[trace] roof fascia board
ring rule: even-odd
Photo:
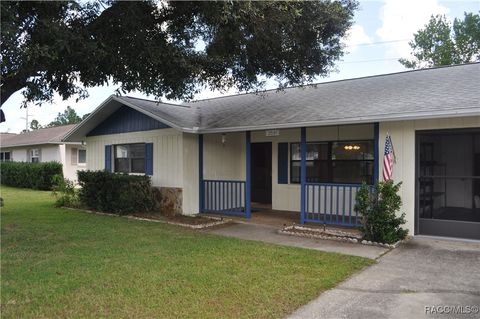
[[[58,142],[41,142],[37,143],[19,144],[12,145],[8,145],[6,146],[2,145],[0,148],[4,149],[5,148],[9,148],[26,147],[30,146],[49,145],[59,145],[66,144],[70,144],[72,143]],[[82,144],[80,143],[75,143],[78,144]]]
[[[480,116],[480,110],[471,111],[470,109],[466,111],[462,111],[437,113],[417,114],[419,113],[401,113],[396,116],[382,117],[376,116],[364,117],[350,118],[335,120],[295,123],[273,124],[258,126],[230,127],[232,128],[204,129],[200,129],[194,132],[199,134],[206,133],[220,133],[237,132],[261,130],[276,129],[285,129],[305,127],[326,126],[362,124],[377,122],[386,122],[411,120],[434,119],[469,116]]]

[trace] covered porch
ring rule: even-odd
[[[297,224],[327,225],[343,227],[359,227],[362,220],[355,208],[356,195],[363,181],[370,185],[378,180],[379,162],[379,123],[328,126],[322,127],[306,127],[255,131],[202,134],[198,137],[199,191],[199,212],[207,214],[217,214],[252,220],[279,226]]]

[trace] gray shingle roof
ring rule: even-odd
[[[2,134],[0,144],[1,147],[13,147],[34,145],[45,144],[59,144],[63,143],[62,140],[66,134],[74,128],[77,124],[72,124],[70,125],[66,125],[49,128],[45,128],[31,131],[25,133],[15,134],[10,134],[6,135]]]
[[[290,127],[330,125],[427,118],[476,115],[480,115],[480,91],[477,86],[480,81],[480,63],[470,64],[419,70],[322,83],[300,87],[289,88],[282,91],[272,90],[257,94],[251,93],[209,99],[177,105],[129,97],[120,97],[112,96],[103,103],[85,120],[67,136],[67,140],[78,140],[89,132],[94,126],[114,112],[123,103],[174,128],[187,132],[221,132]]]
[[[475,112],[480,116],[480,63],[466,65],[420,70],[324,83],[287,89],[279,92],[275,90],[258,95],[254,94],[245,94],[211,99],[185,104],[200,110],[202,120],[199,126],[201,130],[231,129],[244,127],[281,126],[299,126],[303,125],[352,123],[361,121],[384,120],[391,120],[409,117],[415,118],[422,117],[450,116],[455,114]]]

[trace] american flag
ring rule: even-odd
[[[395,154],[393,145],[390,134],[387,134],[385,144],[385,148],[383,166],[383,177],[384,181],[387,181],[391,179],[393,174],[393,165],[396,160],[395,158]]]

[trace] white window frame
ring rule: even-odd
[[[131,175],[145,175],[145,173],[146,167],[144,166],[143,172],[132,172],[132,160],[134,159],[138,159],[142,158],[144,161],[146,156],[145,151],[145,144],[147,143],[125,143],[123,144],[119,144],[113,145],[113,154],[112,158],[113,162],[113,172],[120,173],[125,173]],[[143,145],[144,155],[143,157],[135,157],[135,158],[130,156],[126,157],[120,157],[128,159],[128,167],[129,165],[128,171],[121,171],[118,169],[117,162],[118,157],[117,156],[117,147],[127,146],[131,146],[134,145]]]
[[[77,164],[80,166],[86,166],[87,160],[87,153],[86,155],[87,150],[85,149],[80,148],[78,149],[77,150]],[[80,151],[84,151],[85,153],[85,160],[84,162],[80,162]]]
[[[36,162],[41,162],[41,150],[38,148],[34,149],[30,149],[29,152],[29,162],[33,163]],[[37,160],[38,161],[34,161],[35,157]]]

